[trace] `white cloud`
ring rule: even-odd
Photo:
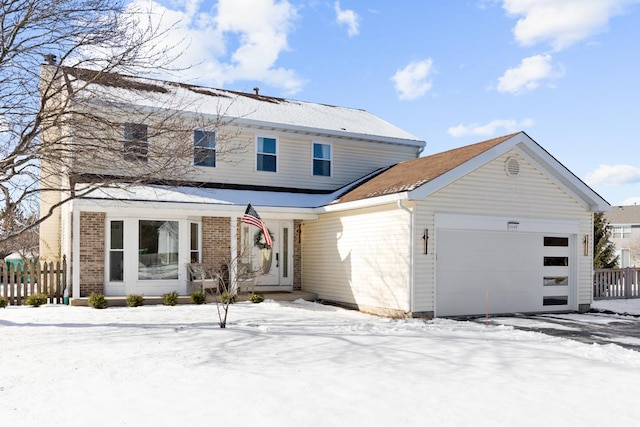
[[[422,96],[432,87],[432,83],[429,79],[433,64],[432,59],[428,59],[409,63],[404,69],[398,70],[391,78],[394,83],[395,88],[399,93],[399,98],[407,100],[415,99]]]
[[[297,15],[296,9],[286,0],[219,0],[215,8],[210,12],[203,9],[201,0],[189,0],[181,3],[176,2],[166,7],[152,0],[135,0],[135,4],[151,10],[153,14],[153,23],[168,31],[165,43],[170,46],[178,45],[182,53],[174,65],[179,68],[187,68],[179,74],[183,80],[195,81],[205,84],[219,86],[239,81],[261,81],[284,90],[291,94],[298,92],[304,83],[294,70],[281,68],[276,66],[279,55],[288,49],[287,39]]]
[[[595,171],[591,172],[586,175],[586,183],[591,186],[603,185],[612,186],[618,186],[628,184],[635,184],[640,183],[640,168],[629,165],[600,165]]]
[[[534,125],[534,121],[531,119],[525,119],[520,121],[509,119],[511,120],[503,120],[497,119],[485,124],[477,124],[465,125],[461,124],[448,129],[448,133],[453,137],[476,136],[492,136],[497,134],[500,129],[502,133],[508,133],[515,132]]]
[[[625,199],[621,204],[621,205],[626,206],[632,205],[636,205],[640,204],[640,196],[636,196],[638,197],[633,197]]]
[[[522,46],[530,46],[543,42],[548,42],[556,50],[561,50],[594,34],[604,31],[611,17],[623,12],[624,6],[638,1],[636,0],[503,0],[502,8],[510,15],[520,17],[513,30],[514,37]]]
[[[498,78],[497,90],[501,92],[506,92],[514,94],[519,94],[533,90],[539,87],[542,81],[549,81],[559,78],[564,74],[564,70],[559,66],[554,68],[551,55],[547,54],[545,55],[536,55],[522,59],[520,65],[514,68],[507,69],[503,76]]]
[[[340,7],[340,3],[336,1],[334,4],[334,7],[336,14],[337,23],[346,25],[348,29],[348,35],[351,37],[359,34],[359,22],[360,18],[359,15],[352,10],[347,9],[343,11]]]

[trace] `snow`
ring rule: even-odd
[[[599,310],[607,310],[622,314],[640,315],[640,299],[615,299],[613,300],[603,300],[593,301],[592,308]]]
[[[591,345],[505,326],[487,326],[480,322],[447,320],[389,319],[303,301],[288,303],[269,301],[259,304],[239,303],[230,307],[228,328],[219,329],[215,305],[149,306],[100,310],[60,305],[0,308],[0,417],[6,426],[147,426],[170,425],[201,426],[222,425],[241,426],[434,425],[438,426],[559,425],[634,425],[640,415],[634,391],[640,382],[640,353],[614,345]],[[625,302],[625,311],[640,309],[640,301]],[[617,304],[616,300],[595,303],[602,310]]]
[[[83,199],[88,200],[94,199],[102,201],[120,201],[124,203],[137,202],[157,202],[186,203],[194,205],[223,205],[234,206],[241,205],[245,206],[249,200],[255,206],[267,206],[276,208],[313,208],[331,203],[337,198],[336,193],[347,191],[342,189],[330,194],[316,194],[250,190],[236,190],[178,186],[146,185],[126,186],[120,188],[112,187],[97,189]]]
[[[348,137],[359,136],[383,141],[387,140],[418,147],[424,146],[424,141],[388,122],[364,110],[289,99],[269,97],[200,86],[193,86],[139,77],[123,76],[123,82],[136,82],[157,87],[156,91],[137,90],[118,86],[99,86],[96,82],[89,89],[75,96],[86,96],[90,102],[109,100],[109,102],[127,102],[138,106],[155,108],[160,107],[216,117],[223,116],[225,120],[240,126],[267,126],[271,128],[274,123],[293,130],[318,132],[323,131]],[[83,81],[70,77],[73,84],[84,85]]]

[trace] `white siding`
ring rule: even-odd
[[[303,289],[316,293],[322,299],[357,305],[360,309],[383,308],[405,312],[409,311],[408,298],[410,262],[408,232],[410,224],[410,215],[393,204],[375,208],[320,215],[318,220],[304,223],[302,234],[303,242]]]
[[[194,167],[193,162],[193,133],[189,129],[164,137],[155,135],[159,130],[153,127],[153,123],[149,123],[149,166],[155,165],[154,157],[163,152],[163,147],[172,146],[176,156],[171,161],[171,166],[162,171],[162,178],[179,180],[217,183],[224,184],[255,185],[322,190],[335,190],[377,169],[417,157],[417,147],[387,144],[371,141],[357,141],[332,137],[323,138],[309,135],[272,131],[255,131],[247,129],[240,133],[234,129],[218,130],[216,162],[216,167]],[[277,138],[277,173],[256,170],[256,140],[258,136]],[[111,159],[96,163],[94,159],[89,158],[82,162],[77,161],[75,167],[84,172],[124,175],[128,175],[131,163],[115,157],[111,154]],[[331,144],[333,149],[332,158],[333,175],[329,177],[312,175],[312,142],[322,142]],[[122,129],[118,126],[114,129],[105,129],[106,140],[120,148]],[[136,121],[135,117],[122,117],[122,121]],[[109,157],[109,151],[102,156]],[[141,117],[138,121],[145,122]]]
[[[592,265],[591,250],[588,256],[583,255],[582,240],[585,235],[589,235],[589,242],[592,242],[592,214],[550,179],[516,152],[512,151],[469,174],[418,203],[416,212],[415,267],[416,284],[414,291],[414,304],[413,311],[433,311],[435,307],[435,238],[434,217],[435,213],[454,213],[503,217],[507,216],[553,220],[576,221],[579,227],[577,243],[578,247],[577,271],[578,304],[590,304],[592,289]],[[510,156],[516,156],[520,162],[520,174],[516,177],[507,176],[505,172],[505,160]],[[422,255],[421,236],[424,229],[428,229],[430,234],[429,245],[429,255]]]
[[[416,157],[415,148],[371,142],[367,143],[330,138],[317,138],[309,136],[267,132],[257,132],[238,135],[231,144],[241,148],[225,153],[225,148],[221,146],[221,155],[216,168],[194,167],[191,176],[200,181],[234,184],[256,185],[324,190],[335,190],[377,169]],[[278,142],[277,153],[277,173],[256,171],[256,157],[255,140],[256,136],[276,137]],[[332,177],[312,176],[312,142],[321,142],[333,144],[332,165],[333,173]]]

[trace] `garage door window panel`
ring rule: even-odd
[[[569,238],[567,237],[553,237],[545,236],[544,239],[544,246],[547,247],[568,247],[569,245]]]
[[[543,306],[553,306],[564,305],[568,305],[568,296],[564,295],[565,296],[547,296],[543,297]]]
[[[569,282],[568,277],[566,276],[559,276],[549,277],[545,276],[544,279],[544,286],[568,286]]]
[[[568,257],[552,256],[545,256],[543,262],[545,267],[555,267],[568,266]]]

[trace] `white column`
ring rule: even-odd
[[[234,283],[239,285],[237,279],[237,264],[238,260],[237,253],[237,230],[238,216],[231,216],[230,235],[230,240],[231,238],[230,247],[230,259],[229,283],[232,287]]]
[[[74,208],[73,213],[72,253],[72,259],[70,263],[67,263],[73,265],[72,272],[72,293],[71,298],[80,298],[80,211]]]

